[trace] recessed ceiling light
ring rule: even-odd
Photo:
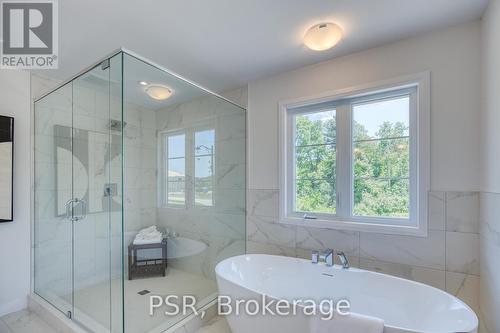
[[[306,33],[304,37],[304,44],[309,48],[316,51],[322,51],[327,50],[333,47],[341,40],[342,36],[342,29],[337,25],[333,23],[322,23],[314,26],[309,29]]]
[[[139,81],[139,83],[138,81],[139,85],[146,86],[148,83],[145,81]]]
[[[157,84],[151,84],[153,85],[149,85],[145,88],[145,92],[152,98],[156,100],[164,100],[170,98],[173,93],[173,92],[169,87]]]

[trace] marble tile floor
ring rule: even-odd
[[[23,310],[0,317],[0,333],[53,333],[57,330],[51,326],[36,314],[27,309]],[[232,333],[225,319],[221,317],[216,317],[204,325],[194,332],[185,332],[188,333]]]
[[[181,320],[182,316],[166,317],[162,311],[156,311],[153,317],[149,315],[149,295],[158,295],[164,297],[168,295],[193,295],[200,302],[211,297],[217,290],[215,282],[199,275],[186,272],[178,269],[168,268],[166,277],[158,277],[125,281],[125,327],[127,332],[142,332],[159,333]],[[110,319],[109,302],[102,302],[102,295],[109,295],[110,283],[103,283],[74,292],[75,307],[75,319],[78,314],[78,310],[88,318],[92,318],[99,324],[90,326],[90,321],[86,320],[90,327],[94,326],[96,331],[103,332],[109,331],[98,327],[109,327]],[[121,311],[120,297],[112,298],[111,309]],[[112,295],[119,295],[120,282],[111,283]],[[120,323],[116,322],[122,317],[116,312],[112,313],[113,323],[112,327],[120,327]],[[150,293],[142,296],[138,293],[147,289]]]
[[[52,333],[56,332],[56,330],[36,314],[28,309],[8,314],[0,318],[0,333]]]

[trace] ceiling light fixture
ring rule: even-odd
[[[304,37],[304,44],[312,50],[318,51],[322,51],[327,50],[333,47],[341,40],[342,36],[342,29],[337,25],[333,23],[322,23],[314,26],[309,29],[306,33]]]
[[[169,98],[173,94],[173,90],[166,86],[161,85],[157,84],[150,84],[152,85],[148,85],[145,89],[145,92],[152,98],[156,100],[165,100]]]
[[[138,83],[140,84],[138,85],[145,86],[148,84],[146,81],[139,81]]]

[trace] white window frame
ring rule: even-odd
[[[183,209],[187,208],[188,202],[188,186],[189,182],[188,175],[188,157],[189,149],[188,140],[189,132],[185,129],[172,130],[159,132],[158,138],[159,144],[158,154],[159,158],[158,163],[159,170],[161,170],[159,180],[159,196],[158,194],[159,202],[159,207],[177,209]],[[168,137],[180,136],[178,135],[185,135],[184,166],[185,166],[184,185],[184,204],[174,204],[168,203],[168,175],[166,174],[168,167]]]
[[[430,188],[430,71],[363,85],[317,95],[279,102],[279,132],[280,196],[279,219],[280,223],[323,228],[418,236],[427,236],[428,226],[428,192]],[[410,219],[351,216],[354,200],[353,186],[352,122],[352,104],[372,100],[377,100],[392,96],[397,92],[415,95],[410,105]],[[336,105],[337,136],[336,141],[337,161],[337,214],[301,213],[293,212],[295,191],[294,170],[294,128],[293,119],[297,109],[305,110],[311,106],[311,112],[321,111],[320,105],[327,105],[330,110]],[[345,103],[346,99],[351,100],[347,107]],[[338,173],[339,169],[343,171],[343,175]]]
[[[160,170],[160,174],[158,178],[158,206],[162,208],[179,209],[212,210],[216,206],[215,191],[216,186],[215,182],[216,168],[216,153],[217,131],[215,127],[208,124],[202,124],[197,126],[178,129],[166,130],[158,132],[158,170]],[[196,204],[195,199],[195,136],[197,132],[202,132],[208,130],[214,130],[214,142],[212,178],[212,206],[205,206]],[[167,176],[166,174],[168,165],[167,164],[168,157],[167,148],[168,144],[166,138],[174,136],[181,135],[185,135],[185,151],[184,155],[185,163],[185,199],[184,204],[169,204],[167,200],[168,199]]]

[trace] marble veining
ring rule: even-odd
[[[482,320],[481,324],[483,331],[492,332],[500,332],[500,323],[498,320],[498,313],[500,313],[500,267],[498,264],[498,255],[500,251],[500,193],[482,192],[480,195],[480,256],[480,316]]]
[[[295,247],[296,243],[296,227],[294,226],[275,223],[274,219],[269,217],[250,216],[247,220],[247,239],[253,241],[266,243],[288,247]]]
[[[479,235],[470,233],[447,232],[446,235],[446,270],[448,271],[479,275]]]
[[[446,206],[445,208],[446,200],[446,193],[441,191],[437,191],[435,192],[430,192],[428,201],[429,209],[429,229],[434,230],[446,230],[446,216],[445,212]]]
[[[247,205],[250,215],[258,215],[263,216],[278,217],[279,194],[279,190],[249,190],[248,201]]]
[[[279,198],[277,189],[249,189],[247,199],[248,215],[247,253],[260,253],[309,258],[311,249],[320,250],[328,247],[346,252],[352,266],[394,275],[425,283],[450,292],[467,302],[474,309],[478,309],[479,274],[482,269],[479,264],[479,236],[477,227],[479,219],[479,194],[475,192],[453,192],[435,191],[429,192],[429,229],[427,237],[417,237],[326,229],[303,226],[295,226],[295,246],[291,240],[291,234],[273,224],[283,225],[278,222]],[[500,236],[494,238],[500,242]]]
[[[478,233],[479,221],[479,192],[446,192],[446,231]]]
[[[354,256],[359,256],[359,250],[360,234],[359,232],[329,229],[317,228],[297,227],[297,247],[310,250],[317,249],[323,249],[330,248],[345,252],[347,255]]]

